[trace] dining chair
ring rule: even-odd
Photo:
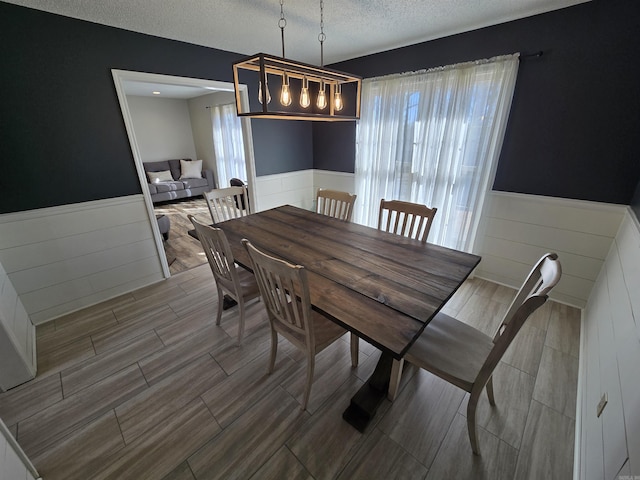
[[[267,311],[271,329],[271,354],[267,373],[274,371],[278,342],[278,334],[280,334],[305,353],[307,358],[307,380],[301,408],[306,411],[309,399],[314,376],[315,356],[346,333],[345,329],[315,310],[311,309],[307,272],[305,268],[271,256],[259,250],[246,239],[241,240],[248,252],[261,295]],[[358,356],[359,338],[351,332],[351,358],[353,367],[358,366]]]
[[[212,218],[213,223],[216,224],[230,219],[237,218],[251,214],[249,202],[246,202],[246,208],[240,208],[239,205],[245,206],[244,198],[248,198],[247,191],[247,187],[243,185],[216,189],[202,193],[205,199]]]
[[[426,242],[437,208],[430,208],[425,205],[397,200],[389,200],[381,199],[379,211],[378,229]]]
[[[239,308],[238,345],[242,344],[242,338],[244,333],[245,313],[245,302],[260,296],[255,276],[248,271],[236,265],[233,254],[225,234],[221,229],[199,223],[190,213],[188,217],[195,229],[198,238],[202,245],[215,280],[218,296],[218,307],[216,321],[216,325],[220,325],[225,293],[237,302]]]
[[[493,371],[528,317],[548,300],[548,294],[561,278],[562,269],[556,253],[547,253],[536,263],[517,294],[503,318],[493,338],[461,321],[442,313],[436,314],[415,343],[410,347],[403,360],[393,362],[389,392],[389,399],[393,400],[397,392],[404,360],[430,372],[471,394],[467,407],[467,427],[473,454],[480,455],[477,437],[476,408],[480,395],[485,387],[490,404],[495,407],[492,377]]]
[[[357,195],[335,190],[323,189],[318,189],[316,197],[316,212],[325,215],[340,219],[346,221],[351,221],[354,205]]]

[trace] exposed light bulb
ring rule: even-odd
[[[262,99],[263,95],[262,90],[262,83],[260,80],[259,85],[258,99],[260,103],[261,105],[262,103]],[[271,101],[271,97],[267,82],[265,82],[266,88],[267,105]]]
[[[318,95],[316,104],[317,108],[322,109],[326,108],[327,104],[327,100],[326,96],[325,87],[324,81],[320,81],[320,89]]]
[[[291,105],[292,101],[288,76],[286,73],[283,73],[282,78],[282,84],[280,96],[280,102],[283,106],[287,106]]]
[[[342,96],[341,88],[341,84],[337,84],[336,90],[334,94],[334,108],[337,112],[342,110],[344,106]]]
[[[301,93],[300,98],[300,103],[301,107],[305,108],[309,107],[311,102],[308,87],[308,81],[306,77],[303,77]]]

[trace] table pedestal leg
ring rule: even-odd
[[[393,360],[390,355],[383,353],[382,354],[372,375],[368,380],[352,398],[349,407],[343,412],[343,419],[345,420],[360,432],[364,431],[371,420],[375,415],[377,409],[387,395],[391,373]]]

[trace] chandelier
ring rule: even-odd
[[[280,0],[280,19],[278,25],[281,31],[282,57],[259,53],[233,63],[233,73],[237,112],[239,117],[323,121],[347,121],[360,119],[361,77],[324,67],[323,46],[326,36],[324,32],[323,11],[324,1],[320,0],[320,33],[318,37],[320,44],[321,62],[319,67],[285,58],[284,31],[286,24],[283,7],[283,0]],[[239,85],[247,85],[249,96],[249,105],[242,105]],[[278,92],[277,98],[272,98],[271,91]]]

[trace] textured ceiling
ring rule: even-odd
[[[582,3],[588,0],[325,0],[324,5],[324,63],[327,64],[500,23]],[[282,55],[279,24],[280,16],[280,0],[6,0],[11,3],[133,31],[249,55],[259,52]],[[287,23],[285,30],[285,53],[287,58],[315,64],[320,64],[320,49],[318,39],[320,28],[320,0],[284,0],[284,12]]]

